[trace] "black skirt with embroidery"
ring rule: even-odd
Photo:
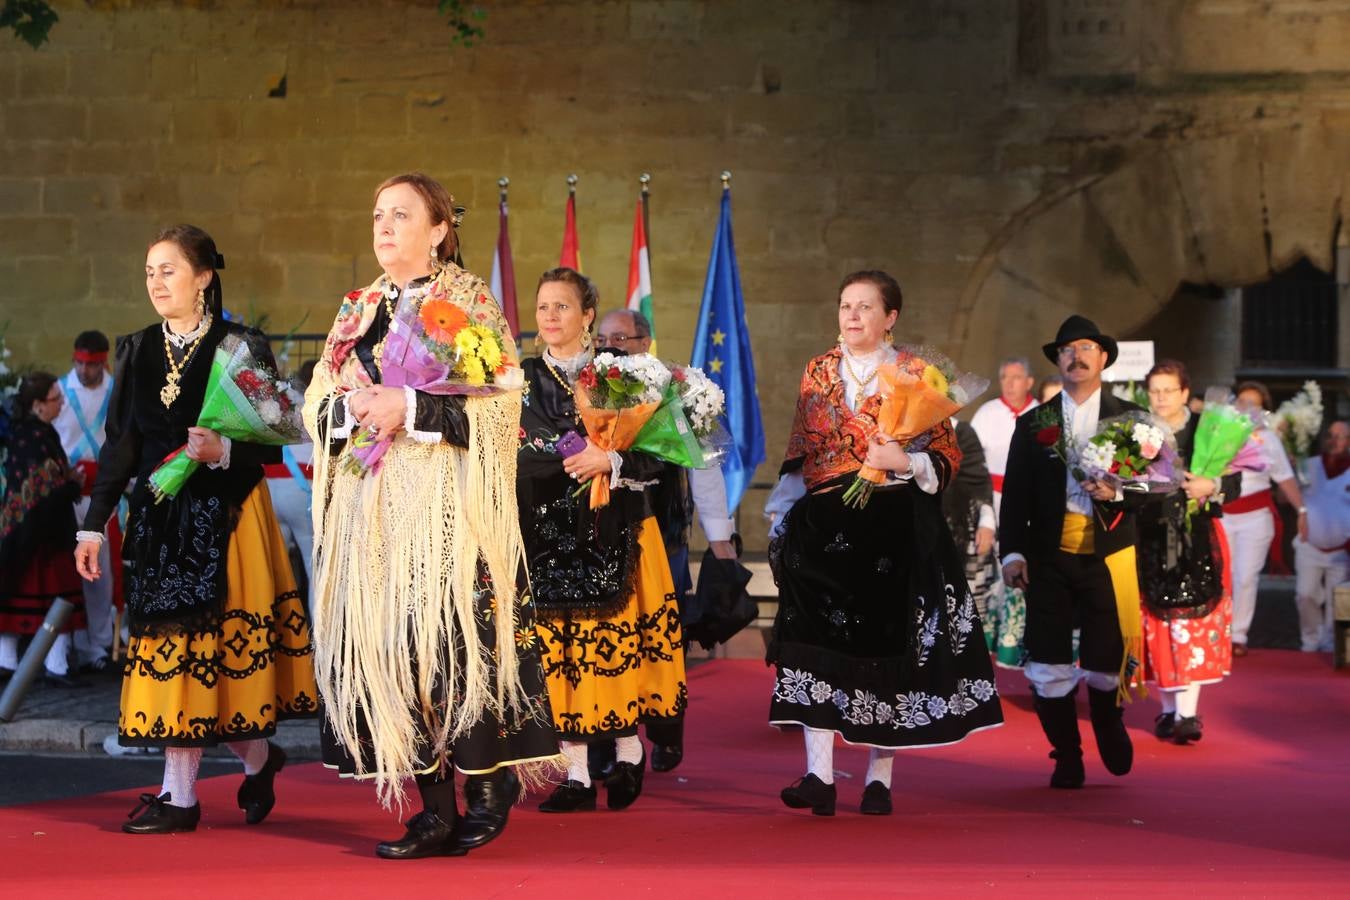
[[[806,495],[788,512],[783,533],[770,544],[770,559],[779,588],[779,605],[767,658],[777,668],[769,721],[837,732],[850,743],[884,747],[909,747],[954,743],[977,730],[1001,724],[1003,718],[976,604],[964,576],[964,561],[953,542],[937,499],[909,485],[878,489],[862,510],[842,504],[843,484],[835,482]]]

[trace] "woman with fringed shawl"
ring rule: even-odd
[[[315,455],[313,606],[317,680],[326,711],[323,733],[325,763],[347,776],[375,779],[382,803],[402,802],[402,781],[414,777],[423,805],[400,840],[378,844],[378,856],[395,859],[462,855],[499,835],[522,785],[512,768],[539,777],[558,755],[534,634],[533,612],[525,581],[515,493],[516,438],[521,401],[518,388],[477,397],[443,396],[382,384],[382,353],[398,301],[449,300],[472,322],[498,331],[509,353],[515,342],[484,281],[458,266],[454,199],[433,179],[417,173],[388,178],[375,193],[373,247],[384,273],[371,285],[344,298],[306,397],[307,427],[329,451]],[[393,441],[377,470],[365,475],[350,466],[353,427]],[[458,816],[453,770],[465,773],[466,813]]]

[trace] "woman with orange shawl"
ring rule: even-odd
[[[951,480],[961,459],[952,427],[944,415],[931,429],[902,445],[877,427],[883,409],[882,374],[919,367],[920,360],[903,357],[890,344],[903,299],[899,285],[885,272],[863,270],[843,279],[839,302],[840,345],[810,361],[803,376],[793,428],[779,482],[765,509],[774,522],[769,556],[779,588],[779,606],[767,655],[777,672],[770,713],[770,723],[804,728],[808,773],[780,793],[785,806],[834,815],[833,748],[836,735],[871,750],[860,811],[874,816],[891,813],[891,766],[896,748],[951,744],[1003,720],[975,603],[964,578],[964,565],[943,517],[939,494]],[[844,496],[857,477],[875,472],[880,483],[862,505],[852,505]]]

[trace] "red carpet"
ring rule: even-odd
[[[7,896],[263,897],[432,896],[824,897],[843,894],[1013,895],[1344,895],[1350,882],[1350,673],[1332,673],[1324,656],[1255,650],[1226,684],[1207,688],[1201,702],[1207,736],[1195,747],[1160,744],[1150,734],[1155,702],[1148,699],[1126,713],[1138,748],[1134,773],[1120,780],[1103,772],[1084,721],[1089,785],[1078,793],[1048,790],[1050,763],[1020,675],[1002,673],[1007,725],[952,747],[901,754],[895,765],[895,816],[868,819],[856,814],[866,751],[843,747],[836,753],[841,808],[833,820],[782,808],[776,792],[802,771],[801,739],[765,725],[770,673],[758,663],[717,661],[692,670],[688,757],[676,773],[648,776],[646,793],[631,810],[556,817],[518,807],[503,838],[468,857],[399,863],[372,858],[373,843],[402,833],[393,816],[377,808],[370,788],[338,781],[318,765],[288,767],[279,780],[279,806],[265,825],[248,829],[234,805],[237,775],[202,781],[203,824],[195,834],[136,838],[115,831],[136,796],[129,792],[0,810],[0,885]]]

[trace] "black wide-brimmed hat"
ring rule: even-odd
[[[1102,333],[1095,323],[1083,316],[1072,315],[1061,324],[1055,340],[1042,346],[1045,356],[1053,363],[1058,363],[1058,350],[1061,346],[1083,339],[1091,340],[1099,344],[1107,353],[1107,368],[1114,363],[1118,355],[1118,346],[1115,339]]]

